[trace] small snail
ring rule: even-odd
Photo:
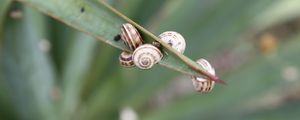
[[[136,49],[135,50],[132,55],[133,57],[133,61],[135,65],[141,69],[149,69],[155,64],[159,62],[163,56],[160,50],[154,46],[150,44],[145,44],[140,46]]]
[[[199,77],[195,76],[192,76],[191,79],[192,79],[193,85],[196,90],[197,91],[201,93],[206,93],[210,92],[213,88],[215,83],[215,81],[210,80],[206,80],[208,79],[202,76],[201,77],[197,76]],[[200,60],[195,61],[200,65],[208,72],[214,75],[215,75],[215,71],[214,69],[207,60],[203,59],[198,59]]]
[[[132,57],[132,54],[128,52],[123,51],[120,55],[119,58],[120,64],[125,67],[133,67],[134,65]]]
[[[178,52],[183,53],[184,53],[186,47],[186,43],[185,40],[182,35],[176,32],[172,31],[168,31],[161,33],[159,36],[160,39],[168,44],[173,48],[177,50]]]
[[[124,42],[131,50],[135,50],[138,46],[142,45],[142,41],[143,41],[139,33],[136,28],[132,25],[128,23],[126,23],[122,25],[121,29],[122,33],[121,34],[121,38]]]

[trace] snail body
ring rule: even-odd
[[[123,51],[120,55],[119,58],[120,64],[125,67],[134,67],[133,59],[132,58],[132,54],[128,52]]]
[[[161,33],[159,36],[160,39],[171,46],[173,48],[177,50],[178,52],[183,53],[184,53],[186,47],[186,43],[185,40],[182,35],[176,32],[172,31],[168,31]]]
[[[121,32],[121,38],[124,42],[126,46],[128,46],[130,50],[134,50],[139,46],[143,44],[143,41],[138,31],[134,26],[129,23],[126,23],[122,25],[121,30],[122,34]]]
[[[140,46],[132,53],[134,65],[141,69],[149,69],[153,67],[153,65],[157,63],[162,59],[163,55],[159,49],[154,46],[150,44],[145,44]]]
[[[201,93],[206,93],[210,92],[213,88],[215,84],[215,81],[209,80],[203,76],[193,76],[191,77],[193,85],[196,91],[197,91]],[[204,59],[200,59],[196,61],[198,64],[202,66],[205,70],[213,75],[215,75],[215,71],[214,69],[207,60]]]

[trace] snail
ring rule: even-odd
[[[136,49],[135,49],[132,55],[133,59],[134,65],[141,69],[149,69],[153,67],[153,65],[157,63],[162,59],[163,55],[160,50],[156,47],[150,44],[145,44],[140,46]]]
[[[124,42],[126,45],[127,46],[131,49],[129,50],[134,50],[139,46],[143,44],[143,41],[139,33],[135,27],[129,23],[126,23],[122,25],[121,29],[122,33],[121,34],[121,38]]]
[[[200,76],[193,76],[191,77],[193,85],[196,91],[200,92],[201,93],[206,93],[210,92],[213,88],[215,83],[215,81],[210,80],[206,80],[208,79],[202,76],[198,77]],[[215,71],[214,69],[207,60],[200,58],[202,59],[197,60],[196,62],[204,68],[205,70],[213,75],[215,75]]]
[[[159,36],[160,39],[168,44],[173,48],[177,50],[178,52],[183,53],[184,53],[186,47],[186,43],[185,40],[182,35],[176,32],[172,31],[168,31],[161,33]]]
[[[120,64],[125,67],[134,67],[133,59],[132,58],[132,54],[128,52],[123,51],[120,55],[119,58]]]

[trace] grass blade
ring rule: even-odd
[[[52,91],[56,88],[54,82],[56,77],[52,67],[51,61],[47,58],[49,57],[46,52],[42,50],[40,46],[41,40],[45,37],[43,33],[45,29],[44,20],[43,16],[37,13],[32,11],[31,9],[25,8],[23,12],[26,17],[19,19],[9,19],[5,25],[4,40],[4,54],[3,52],[4,60],[4,75],[5,79],[8,84],[10,92],[12,96],[13,102],[16,106],[19,114],[22,119],[34,119],[38,118],[47,119],[56,119],[56,108],[55,102],[51,95]]]
[[[212,75],[206,72],[203,68],[187,57],[181,54],[172,48],[167,44],[163,42],[150,32],[145,29],[128,18],[110,6],[106,3],[102,1],[98,3],[94,1],[68,0],[49,0],[46,2],[38,0],[24,0],[24,3],[35,8],[44,13],[57,19],[74,28],[84,32],[104,42],[122,50],[129,51],[121,41],[114,41],[113,38],[120,33],[120,28],[122,24],[127,22],[132,24],[140,30],[142,35],[144,36],[144,40],[149,43],[153,41],[157,41],[161,43],[164,48],[164,51],[168,53],[160,63],[162,65],[168,68],[190,75],[205,75],[213,80],[218,80],[218,77]]]
[[[1,0],[0,3],[0,36],[1,38],[3,24],[4,18],[8,8],[11,2],[11,0]]]

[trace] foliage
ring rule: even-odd
[[[190,0],[186,1],[180,0],[109,0],[108,3],[133,20],[132,21],[108,8],[103,1],[89,0],[22,0],[25,2],[13,2],[9,0],[0,0],[0,9],[1,68],[0,73],[0,119],[118,119],[121,110],[125,107],[130,107],[134,109],[140,119],[160,120],[171,119],[290,119],[297,119],[299,108],[299,62],[300,58],[298,54],[300,47],[299,0],[288,1],[272,0]],[[181,55],[166,46],[169,57],[151,70],[143,70],[123,68],[118,65],[118,56],[121,50],[127,50],[125,46],[120,42],[113,41],[113,37],[120,32],[120,25],[126,21],[135,24],[145,37],[147,42],[158,40],[155,36],[164,31],[173,30],[183,34],[187,42],[186,56]],[[228,85],[224,86],[217,84],[213,92],[204,95],[196,93],[191,86],[191,82],[186,74],[195,74],[195,70],[189,69],[188,64],[195,65],[187,56],[193,59],[206,58],[213,63],[218,74],[225,79]],[[21,16],[17,17],[12,14],[16,11],[21,11]],[[179,74],[164,67],[166,66],[185,74]]]

